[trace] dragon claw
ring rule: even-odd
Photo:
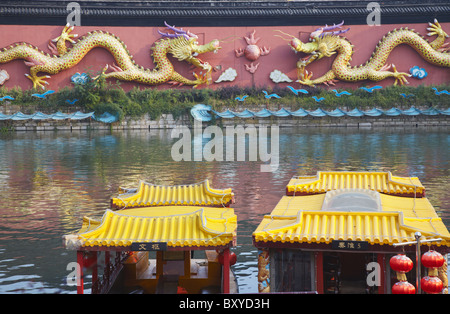
[[[36,89],[40,88],[44,90],[45,90],[45,88],[44,84],[47,85],[49,85],[49,83],[43,79],[50,78],[50,75],[38,76],[26,74],[24,75],[33,82],[33,88]]]
[[[203,74],[200,72],[200,74],[196,74],[195,71],[193,74],[196,79],[195,82],[197,83],[193,85],[193,88],[195,88],[199,86],[200,85],[204,84],[208,84],[210,80],[209,77],[210,72],[205,72],[207,73]]]
[[[434,23],[428,22],[430,23],[428,23],[430,27],[427,28],[428,31],[427,36],[435,36],[433,35],[440,36],[444,36],[448,38],[449,36],[442,28],[438,21],[435,18]]]
[[[333,79],[325,82],[323,83],[327,86],[331,85],[333,86],[337,85],[335,83],[339,81],[337,80]]]
[[[59,55],[58,49],[57,48],[53,43],[52,41],[49,41],[48,47],[52,54],[55,55]]]
[[[180,86],[185,85],[181,82],[173,81],[168,81],[167,83],[173,86]]]
[[[444,43],[441,47],[437,49],[437,51],[442,52],[446,52],[450,50],[450,42],[446,42],[448,43]]]
[[[300,69],[299,70],[299,77],[297,81],[298,82],[303,85],[314,86],[313,81],[312,83],[311,77],[313,76],[313,72],[312,71],[310,72],[304,68]]]
[[[396,67],[393,63],[392,66],[393,72],[393,76],[395,80],[394,85],[396,85],[399,83],[400,85],[409,84],[409,83],[406,78],[406,77],[410,77],[412,76],[408,73],[402,72],[398,72]]]
[[[385,71],[389,70],[392,66],[392,64],[387,64],[383,66],[382,66],[379,71]]]
[[[52,39],[53,42],[58,42],[59,40],[68,41],[73,44],[76,42],[71,38],[75,38],[79,36],[76,34],[69,34],[73,31],[74,27],[75,26],[70,26],[70,24],[66,24],[62,32],[61,31],[61,35],[56,38]]]
[[[93,81],[94,79],[94,81],[100,78],[100,77],[104,77],[106,74],[104,73],[108,70],[109,66],[107,63],[106,65],[102,70],[100,74],[92,78]]]
[[[114,64],[112,66],[111,64],[111,69],[115,72],[123,72],[123,69],[118,66],[119,65]],[[105,72],[107,68],[108,67],[106,67]]]

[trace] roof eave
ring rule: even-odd
[[[293,1],[286,2],[270,1],[247,2],[243,1],[222,2],[218,1],[198,1],[193,3],[186,1],[176,1],[156,2],[150,1],[104,2],[78,1],[81,8],[81,22],[82,26],[99,25],[124,26],[161,26],[164,20],[181,25],[192,26],[227,26],[314,25],[332,23],[337,19],[345,19],[345,24],[366,24],[367,15],[372,11],[367,9],[367,1],[317,1],[313,2]],[[64,25],[68,14],[67,5],[70,1],[29,1],[25,3],[18,1],[5,1],[0,8],[0,24],[57,25]],[[410,2],[406,5],[400,1],[385,1],[381,6],[381,23],[385,24],[412,23],[420,23],[429,21],[437,17],[440,22],[450,22],[450,3],[441,1],[425,2]]]

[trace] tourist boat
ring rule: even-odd
[[[425,188],[417,177],[394,177],[390,172],[318,172],[314,176],[293,177],[286,186],[286,193],[270,214],[265,215],[253,234],[253,243],[258,249],[258,292],[283,293],[376,293],[380,294],[397,293],[448,293],[447,264],[447,255],[450,250],[450,233],[425,195]],[[429,262],[431,255],[440,256],[434,264]],[[406,260],[402,266],[397,260]]]
[[[63,236],[65,248],[77,251],[78,278],[77,293],[84,293],[84,279],[90,270],[92,278],[92,293],[147,293],[151,294],[200,293],[236,293],[237,287],[230,267],[236,260],[236,255],[229,250],[236,242],[237,218],[230,206],[234,201],[234,195],[231,189],[220,190],[211,188],[208,179],[198,184],[174,186],[158,186],[141,181],[136,189],[121,189],[118,196],[111,199],[111,208],[106,210],[101,221],[84,217],[81,229],[77,233]],[[104,261],[98,257],[104,252]]]

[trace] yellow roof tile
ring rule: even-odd
[[[255,242],[310,243],[329,243],[333,240],[367,241],[371,244],[390,244],[411,241],[415,241],[414,233],[419,230],[425,239],[439,237],[444,238],[442,242],[433,244],[450,246],[450,235],[439,218],[423,219],[405,219],[400,212],[374,212],[370,213],[354,212],[332,212],[310,211],[298,211],[297,216],[284,216],[266,215],[253,234]]]
[[[141,181],[138,188],[134,190],[129,190],[111,199],[111,204],[112,208],[117,208],[121,209],[135,207],[161,206],[176,205],[192,205],[215,206],[227,206],[233,202],[234,195],[230,188],[221,190],[211,188],[208,179],[200,183],[188,185],[166,186],[155,185]]]
[[[286,195],[300,195],[324,193],[331,190],[352,188],[367,189],[382,193],[402,196],[419,197],[423,197],[425,189],[417,177],[402,177],[394,176],[389,172],[317,172],[316,176],[301,176],[292,178],[286,188]]]
[[[153,207],[137,208],[115,211],[107,210],[103,216],[102,221],[93,223],[91,227],[88,227],[88,220],[83,220],[83,225],[78,233],[64,236],[66,249],[78,249],[82,247],[127,247],[136,242],[165,242],[170,247],[200,247],[229,245],[235,241],[237,221],[233,208],[202,207],[192,206],[165,206],[163,207]]]

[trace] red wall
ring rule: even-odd
[[[287,42],[273,35],[279,34],[273,30],[278,29],[307,41],[309,33],[319,26],[292,26],[288,27],[194,27],[189,30],[198,35],[200,44],[216,39],[229,38],[220,44],[222,48],[217,54],[212,53],[202,54],[201,58],[215,66],[221,65],[222,70],[213,73],[213,81],[217,80],[222,72],[229,67],[236,69],[238,76],[234,82],[212,83],[211,88],[236,85],[245,86],[251,86],[253,81],[258,86],[276,86],[269,78],[270,73],[276,69],[286,74],[292,79],[296,80],[296,63],[300,56],[292,51]],[[150,57],[150,47],[161,37],[157,32],[157,28],[151,27],[76,27],[73,33],[82,35],[90,31],[101,29],[115,34],[125,42],[137,63],[147,68],[154,68],[153,62]],[[398,28],[407,26],[426,36],[427,32],[427,24],[411,24],[407,25],[383,25],[379,26],[355,25],[350,26],[350,31],[344,35],[353,43],[355,51],[351,65],[358,65],[367,61],[379,40],[389,31]],[[423,60],[414,49],[404,44],[394,49],[387,61],[396,65],[399,71],[406,72],[413,66],[418,66],[427,70],[428,76],[424,79],[409,78],[410,85],[414,86],[422,84],[440,84],[450,82],[450,73],[449,68],[443,68],[432,65]],[[27,42],[37,46],[44,51],[49,51],[47,47],[49,40],[58,37],[63,27],[46,26],[0,25],[0,47],[5,47],[15,42]],[[108,52],[101,48],[95,48],[75,67],[53,76],[49,81],[49,89],[57,90],[70,84],[70,77],[77,72],[84,72],[89,69],[95,72],[99,71],[107,64],[113,64],[114,60]],[[245,70],[244,64],[251,64],[245,57],[236,58],[234,50],[247,45],[242,36],[249,36],[252,30],[256,30],[256,36],[261,38],[257,45],[271,48],[270,55],[262,56],[254,63],[260,63],[259,68],[254,75]],[[16,60],[6,64],[0,64],[0,69],[6,70],[11,78],[3,85],[9,88],[17,86],[27,89],[32,87],[31,81],[23,75],[30,72],[22,60]],[[334,58],[324,58],[309,65],[307,69],[314,72],[313,78],[317,78],[330,68]],[[339,82],[336,87],[343,88],[356,88],[362,85],[389,85],[393,84],[393,79],[388,79],[378,83],[368,81],[355,83]],[[176,70],[192,79],[192,70],[189,64],[172,59]],[[128,90],[136,84],[123,82],[121,86]],[[281,86],[291,85],[297,88],[302,86],[298,83],[293,82],[288,84],[283,82]],[[450,34],[450,23],[442,23],[442,27]],[[165,84],[160,88],[166,88],[170,86]],[[238,37],[235,41],[230,36]],[[164,31],[164,27],[160,27],[160,31]]]

